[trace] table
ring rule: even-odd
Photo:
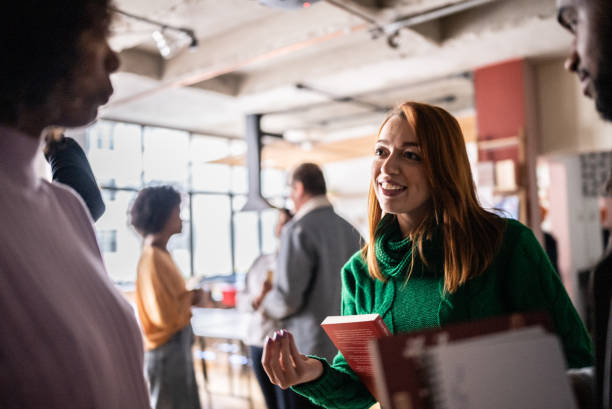
[[[247,399],[249,403],[249,407],[252,407],[250,384],[250,369],[246,361],[240,364],[240,375],[247,375],[247,396],[237,393],[232,362],[232,357],[236,357],[240,360],[243,356],[248,361],[248,349],[243,341],[247,335],[249,315],[235,309],[211,308],[206,308],[192,307],[192,314],[191,323],[195,337],[203,353],[205,346],[210,344],[210,340],[222,340],[228,348],[221,351],[227,353],[228,357],[227,361],[228,389],[231,396]],[[210,394],[208,387],[208,377],[205,359],[203,355],[201,360],[205,384],[205,390]],[[232,351],[232,345],[237,346],[237,351]]]
[[[246,337],[249,315],[235,309],[213,308],[206,308],[192,307],[192,317],[191,322],[193,329],[195,335],[210,338],[221,338],[241,341]]]

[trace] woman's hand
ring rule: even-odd
[[[285,330],[275,331],[273,336],[267,339],[264,349],[262,359],[262,365],[268,376],[271,382],[277,385],[283,389],[286,389],[294,385],[312,381],[320,377],[323,372],[323,366],[321,362],[315,359],[307,357],[298,351],[293,338],[292,334]]]

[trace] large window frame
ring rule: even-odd
[[[206,279],[218,279],[235,280],[238,273],[242,273],[244,269],[244,264],[241,271],[237,271],[236,224],[237,215],[241,213],[234,205],[236,200],[246,197],[246,191],[235,192],[230,186],[226,191],[218,191],[202,189],[193,189],[193,168],[194,160],[188,157],[184,164],[187,169],[187,186],[176,187],[181,191],[183,198],[182,214],[187,225],[187,239],[189,255],[188,271],[181,271],[186,276],[192,277],[198,273],[195,263],[194,216],[194,199],[218,196],[227,198],[229,216],[229,239],[230,271],[212,275],[205,275]],[[150,185],[145,179],[145,167],[144,163],[145,151],[145,134],[147,130],[158,129],[181,132],[187,135],[189,146],[192,146],[194,139],[198,138],[225,139],[229,145],[233,141],[243,142],[243,140],[217,136],[210,136],[182,130],[165,127],[158,127],[122,121],[108,120],[101,120],[86,130],[86,150],[89,154],[93,144],[99,149],[103,138],[98,134],[94,134],[97,126],[110,126],[111,130],[108,139],[116,142],[121,136],[115,136],[115,130],[117,126],[122,124],[139,127],[140,139],[140,156],[139,160],[140,176],[139,186],[123,186],[114,180],[98,180],[104,197],[112,197],[119,192],[137,193],[141,189]],[[257,255],[261,255],[264,251],[263,246],[264,239],[263,228],[263,212],[257,210],[256,215],[257,235]],[[287,199],[285,191],[266,198],[279,206],[285,206]],[[244,168],[244,166],[230,165],[230,177],[233,177],[235,168]],[[116,149],[117,143],[108,143],[103,147],[111,150]],[[107,239],[108,229],[96,229],[97,232],[102,232]],[[152,185],[164,184],[156,182]],[[125,283],[125,281],[115,281],[119,283]],[[284,187],[280,187],[281,192]]]

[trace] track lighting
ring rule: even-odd
[[[130,13],[124,11],[116,8],[112,8],[113,12],[140,21],[159,27],[151,34],[161,56],[165,59],[170,59],[187,46],[192,50],[198,47],[198,41],[193,29],[185,27],[179,27],[170,25]]]

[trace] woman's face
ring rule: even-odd
[[[170,214],[165,226],[165,231],[170,235],[177,234],[181,233],[182,229],[182,221],[180,215],[180,204],[175,206]]]
[[[375,157],[372,167],[372,180],[377,199],[384,212],[397,215],[400,227],[404,233],[408,233],[430,210],[430,187],[426,177],[421,150],[414,132],[406,120],[399,116],[394,116],[386,122],[382,129],[375,147]]]

